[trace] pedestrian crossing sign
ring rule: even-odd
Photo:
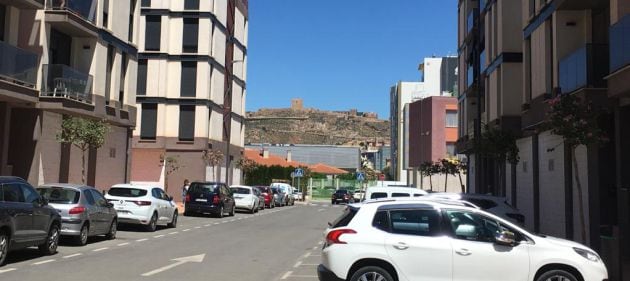
[[[297,168],[294,173],[294,177],[302,177],[304,176],[304,172],[303,169],[299,168]]]
[[[365,176],[364,173],[360,172],[358,173],[357,174],[357,180],[359,181],[363,181],[365,180]]]

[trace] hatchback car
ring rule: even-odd
[[[233,192],[224,183],[208,182],[192,182],[187,193],[185,201],[185,209],[184,213],[185,217],[194,213],[201,214],[213,214],[218,217],[222,218],[227,212],[229,216],[234,216],[236,207],[235,200],[233,196]]]
[[[165,225],[169,227],[175,228],[178,220],[178,210],[172,197],[168,196],[161,188],[155,186],[128,184],[119,184],[111,187],[105,197],[109,202],[113,203],[118,215],[118,219],[119,223],[138,224],[145,226],[148,231],[152,232],[156,230],[158,224]]]
[[[87,244],[88,237],[100,235],[104,235],[109,239],[115,239],[117,230],[117,213],[112,203],[108,202],[103,195],[99,191],[92,187],[88,186],[68,184],[47,184],[36,188],[40,195],[48,200],[50,206],[56,209],[62,217],[61,236],[71,236],[75,243],[82,246]]]
[[[337,189],[331,196],[331,204],[345,203],[349,203],[353,202],[353,198],[352,193],[345,189]]]
[[[292,195],[293,193],[293,187],[291,187],[291,185],[284,183],[273,183],[272,182],[271,187],[278,188],[278,189],[282,194],[283,192],[283,204],[281,205],[285,206],[294,205],[295,200]]]
[[[33,246],[37,246],[42,254],[47,255],[56,254],[60,235],[61,218],[57,211],[48,205],[48,201],[39,195],[35,189],[23,179],[16,177],[0,177],[0,266],[4,264],[9,251],[21,249]]]
[[[259,210],[263,210],[266,208],[265,203],[265,197],[263,194],[262,190],[260,188],[253,186],[255,187],[252,187],[255,194],[259,199]]]
[[[318,268],[319,280],[378,280],[382,281],[443,280],[488,280],[495,281],[528,280],[539,281],[560,280],[569,281],[592,280],[602,281],[608,278],[607,270],[599,255],[587,247],[578,243],[562,239],[533,234],[515,224],[485,211],[470,207],[459,201],[420,199],[398,199],[392,200],[369,201],[363,204],[354,204],[347,207],[339,218],[332,223],[325,235],[326,239],[322,253],[322,261]]]
[[[261,191],[264,198],[264,204],[266,208],[275,208],[275,203],[273,190],[268,186],[255,186]]]
[[[280,207],[285,206],[285,201],[286,203],[285,196],[286,196],[279,188],[275,187],[271,187],[272,193],[273,193],[274,205]]]
[[[261,204],[260,200],[253,187],[247,186],[236,185],[234,186],[230,186],[230,190],[232,191],[234,197],[236,209],[241,209],[246,210],[251,213],[257,213]]]

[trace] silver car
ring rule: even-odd
[[[61,236],[71,236],[76,244],[81,246],[86,244],[89,236],[104,235],[109,239],[115,239],[117,230],[117,213],[112,204],[108,202],[102,194],[95,188],[88,186],[68,184],[47,184],[41,186],[37,189],[40,195],[49,201],[49,205],[57,210],[62,218]]]

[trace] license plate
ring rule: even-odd
[[[236,199],[241,199],[244,197],[238,196],[233,197]]]
[[[209,200],[205,199],[197,199],[194,201],[201,202],[206,202]]]
[[[121,206],[119,206],[115,208],[117,209],[115,210],[124,210],[125,208]]]

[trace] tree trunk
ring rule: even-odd
[[[578,208],[581,230],[581,242],[586,244],[586,229],[584,209],[583,202],[583,192],[581,183],[579,175],[578,165],[576,157],[576,146],[571,147],[575,181],[576,181],[576,186],[578,198]]]
[[[432,180],[432,176],[433,175],[429,174],[430,184],[430,191],[433,191]]]
[[[464,194],[465,192],[465,187],[463,183],[461,175],[461,171],[459,171],[458,174],[459,179],[461,188],[461,193]]]
[[[84,184],[86,183],[85,170],[85,155],[86,149],[82,149],[82,183]]]
[[[445,173],[445,181],[444,188],[444,192],[447,192],[448,174],[449,173]]]

